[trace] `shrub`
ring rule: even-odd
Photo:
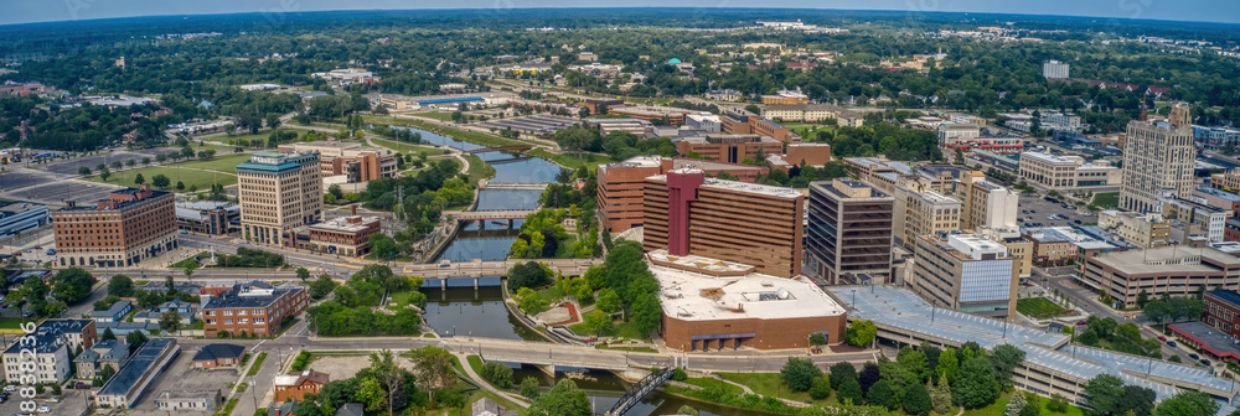
[[[496,387],[502,389],[506,389],[512,386],[513,382],[513,370],[507,366],[497,363],[484,363],[480,374],[482,378]]]

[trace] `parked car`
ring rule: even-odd
[[[1173,340],[1168,340],[1167,342],[1166,340],[1166,345],[1170,347],[1175,348],[1177,345],[1175,341]]]
[[[1189,356],[1189,357],[1195,361],[1200,360],[1200,356],[1198,354],[1194,353],[1190,353]]]

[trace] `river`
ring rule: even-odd
[[[485,284],[499,280],[499,276],[484,278],[482,287],[475,289],[471,281],[453,282],[445,291],[435,286],[422,288],[429,298],[424,318],[429,326],[442,336],[471,336],[538,341],[546,341],[519,323],[504,307],[501,288]],[[504,260],[517,234],[515,230],[507,230],[507,221],[489,223],[483,231],[475,223],[463,228],[435,261],[448,260],[456,262]],[[496,169],[496,174],[490,183],[549,183],[555,181],[563,168],[542,158],[518,156],[501,152],[484,152],[476,155]],[[654,392],[640,404],[627,412],[625,416],[673,415],[683,404],[693,406],[704,416],[739,416],[753,413],[696,402],[692,402]],[[575,380],[586,392],[597,413],[601,414],[617,401],[625,389],[625,384],[611,373],[595,371]],[[536,190],[499,190],[488,189],[480,191],[476,210],[531,209],[538,207],[541,192]],[[427,130],[410,129],[421,134],[423,142],[468,151],[486,147],[453,139]],[[517,369],[516,380],[533,375],[549,386],[553,381],[545,374],[530,368]],[[521,221],[516,221],[513,228],[519,228]]]

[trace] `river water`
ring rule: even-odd
[[[546,341],[520,324],[505,308],[497,276],[484,278],[476,290],[471,279],[451,282],[445,291],[436,286],[422,288],[429,298],[424,319],[441,336],[474,336],[535,341]],[[515,230],[507,230],[507,221],[489,223],[484,230],[472,223],[463,229],[435,261],[448,260],[456,262],[504,260],[517,234]],[[501,152],[484,152],[476,155],[496,169],[496,174],[489,183],[549,183],[555,181],[562,168],[546,159],[520,157]],[[739,416],[752,413],[679,399],[655,392],[624,415],[629,416],[672,415],[683,405],[693,406],[704,416]],[[586,391],[598,415],[604,412],[619,399],[625,389],[625,383],[611,373],[592,371],[574,381]],[[537,207],[541,192],[536,190],[508,190],[486,189],[479,194],[476,210],[532,209]],[[411,129],[421,134],[423,142],[468,151],[485,147],[457,140],[427,130]],[[516,380],[529,376],[539,378],[546,387],[555,381],[535,369],[523,368],[516,371]],[[516,221],[513,228],[519,228],[521,221]]]

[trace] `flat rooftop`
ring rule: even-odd
[[[1130,250],[1104,253],[1094,257],[1094,260],[1127,274],[1174,273],[1199,272],[1219,272],[1219,268],[1203,263],[1207,261],[1227,265],[1233,268],[1240,267],[1240,258],[1209,248],[1180,247],[1179,244],[1157,248]]]
[[[1237,345],[1237,341],[1228,334],[1199,321],[1178,323],[1168,325],[1173,332],[1202,346],[1202,349],[1216,357],[1225,357],[1233,359],[1240,359],[1240,345]]]
[[[797,189],[766,185],[754,184],[743,182],[709,178],[705,178],[701,188],[711,189],[742,193],[788,199],[795,199],[803,196]],[[675,169],[668,173],[691,174],[705,174],[701,168],[687,166]],[[657,175],[647,178],[658,182],[666,182],[666,175]]]
[[[750,319],[768,320],[798,318],[837,316],[845,314],[845,309],[806,277],[784,278],[758,273],[752,273],[737,277],[718,277],[651,264],[650,269],[660,284],[660,300],[665,313],[680,320],[699,321]]]
[[[1076,345],[1068,346],[1068,336],[1061,333],[1051,332],[941,308],[934,308],[908,289],[882,286],[837,286],[826,288],[834,297],[851,306],[850,317],[871,320],[881,328],[939,339],[958,345],[972,341],[988,349],[1004,344],[1009,344],[1026,351],[1026,362],[1087,380],[1101,374],[1115,374],[1127,383],[1153,389],[1159,400],[1165,399],[1180,391],[1176,386],[1143,378],[1148,369],[1153,376],[1183,384],[1225,391],[1230,391],[1231,382],[1194,367]]]

